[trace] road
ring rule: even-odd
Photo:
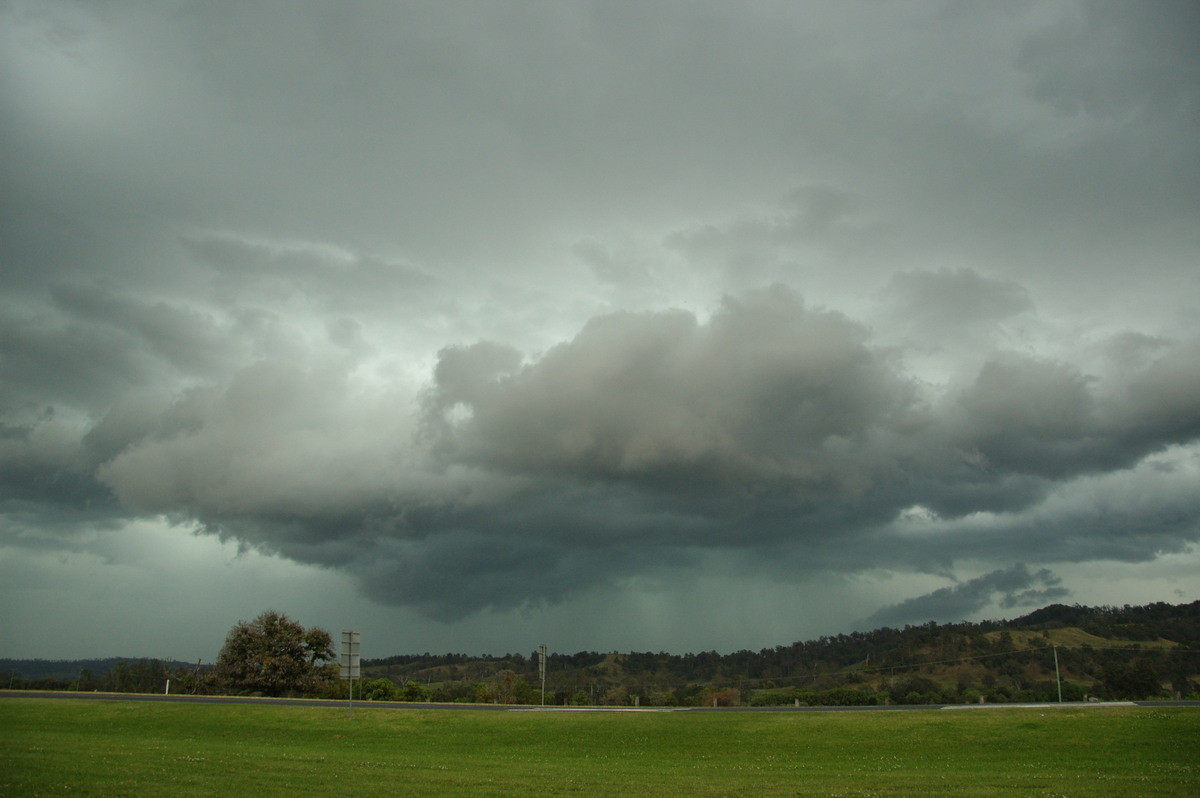
[[[514,705],[393,702],[353,702],[357,706],[402,710],[423,709],[458,711],[514,711],[593,712],[653,712],[676,711],[701,712],[812,712],[969,710],[1011,708],[1042,708],[1079,707],[1096,708],[1124,706],[1177,707],[1185,706],[1200,707],[1200,701],[1174,701],[1163,701],[963,705],[898,705],[843,707],[839,706],[809,707],[782,706],[772,707],[577,707]],[[10,690],[0,690],[0,699],[11,698],[86,700],[107,700],[184,703],[247,704],[344,708],[348,702],[319,699],[271,698],[257,697],[176,695]]]

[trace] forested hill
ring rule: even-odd
[[[1200,603],[1178,605],[1156,603],[1142,606],[1094,607],[1055,604],[1012,620],[911,626],[842,634],[755,651],[745,650],[724,654],[713,651],[678,655],[659,652],[549,654],[546,686],[559,699],[575,700],[581,691],[591,703],[637,695],[640,702],[688,702],[704,691],[735,690],[739,702],[810,701],[814,695],[833,690],[855,690],[857,698],[897,701],[917,696],[937,703],[967,700],[1044,700],[1058,696],[1054,658],[1070,698],[1127,696],[1155,693],[1188,695],[1200,689]],[[402,655],[365,661],[366,672],[400,683],[441,684],[443,700],[463,699],[468,685],[486,684],[507,671],[528,684],[538,683],[536,652],[479,657],[460,655]],[[1141,684],[1130,687],[1135,669]]]
[[[619,656],[626,672],[645,671],[653,661],[655,671],[665,667],[686,679],[730,677],[759,678],[791,677],[812,670],[812,666],[845,668],[870,661],[876,668],[925,662],[929,653],[950,656],[996,653],[1014,634],[1027,641],[1031,632],[1042,634],[1043,639],[1061,638],[1064,649],[1074,643],[1095,648],[1122,647],[1149,641],[1168,641],[1182,647],[1200,647],[1200,601],[1182,605],[1159,603],[1141,606],[1099,607],[1055,604],[1011,620],[947,624],[929,623],[897,629],[886,627],[867,632],[854,632],[755,651],[743,650],[723,655],[713,651],[683,654],[649,653],[609,654],[587,651],[571,654],[549,654],[548,662],[563,669],[595,666]],[[422,670],[449,666],[461,671],[486,671],[500,664],[522,665],[534,659],[536,654],[474,657],[462,654],[434,655],[427,653],[365,660],[367,666]],[[1066,631],[1074,628],[1084,636],[1043,635],[1053,630]]]
[[[674,654],[658,652],[548,654],[545,703],[667,705],[953,703],[1187,697],[1200,699],[1200,601],[1187,604],[1104,607],[1052,605],[1012,620],[911,626],[842,634],[755,651]],[[535,703],[543,701],[537,653],[494,656],[455,654],[399,655],[363,661],[362,695],[368,699]],[[170,678],[180,691],[201,692],[219,689],[199,664],[124,659],[74,661],[0,660],[0,670],[10,687],[161,693]],[[328,686],[314,696],[342,697],[347,684],[336,679],[337,666],[333,664]]]

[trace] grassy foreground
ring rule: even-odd
[[[948,711],[840,713],[729,713],[725,712],[587,713],[402,710],[357,706],[350,720],[344,706],[230,705],[0,698],[0,795],[144,796],[149,795],[371,795],[441,796],[556,795],[612,796],[747,795],[942,795],[1194,796],[1200,793],[1200,708],[1024,708]]]

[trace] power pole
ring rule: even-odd
[[[1057,646],[1052,646],[1055,665],[1056,679],[1058,694],[1058,702],[1062,704],[1062,693],[1061,682],[1057,652]]]
[[[541,705],[545,707],[545,693],[546,671],[547,645],[541,644],[538,649],[539,665],[539,672],[541,684]]]

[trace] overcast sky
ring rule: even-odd
[[[309,625],[360,630],[366,657],[421,651],[751,650],[883,625],[1015,616],[1050,603],[1117,604],[1200,600],[1200,5],[1190,2],[382,2],[86,2],[6,0],[0,4],[0,619],[0,657],[137,656],[213,660],[231,625],[273,608]]]

